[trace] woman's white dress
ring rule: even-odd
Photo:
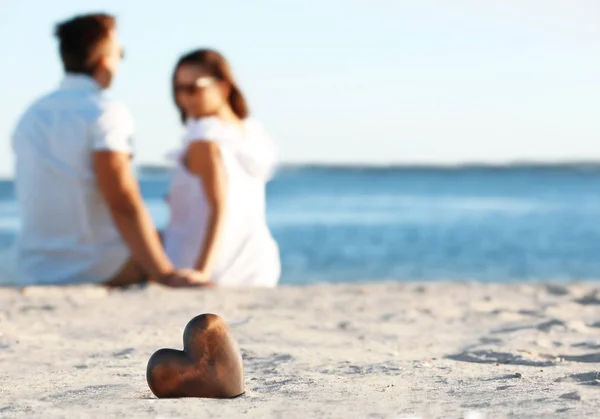
[[[218,143],[227,179],[227,189],[224,226],[212,273],[212,280],[221,286],[252,286],[273,287],[278,283],[281,271],[279,249],[269,230],[266,217],[266,184],[270,179],[276,165],[277,149],[260,123],[253,119],[245,119],[243,131],[239,126],[224,122],[215,117],[189,120],[181,149],[177,154],[177,162],[168,197],[170,219],[164,234],[164,243],[167,254],[176,268],[194,268],[202,249],[210,209],[205,196],[201,179],[188,171],[181,160],[191,142],[210,141]]]

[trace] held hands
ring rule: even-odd
[[[166,286],[179,288],[184,287],[212,287],[216,285],[210,280],[210,275],[202,271],[190,269],[178,269],[172,273],[159,278],[158,282]]]

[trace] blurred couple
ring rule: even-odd
[[[176,165],[167,199],[171,217],[164,231],[157,232],[142,197],[132,169],[134,121],[123,103],[105,97],[103,91],[110,87],[123,56],[114,17],[106,14],[89,14],[75,17],[58,25],[56,29],[65,76],[59,88],[33,103],[19,120],[12,138],[16,164],[15,181],[22,226],[14,251],[14,285],[95,283],[118,287],[151,281],[174,287],[221,285],[230,286],[276,286],[280,276],[279,251],[266,223],[265,188],[276,165],[276,148],[259,122],[249,116],[248,106],[225,59],[217,51],[201,49],[185,54],[176,64],[172,79],[174,104],[187,131],[176,155]]]

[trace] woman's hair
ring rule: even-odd
[[[249,114],[248,106],[241,91],[237,85],[230,67],[227,61],[219,52],[209,49],[199,49],[190,52],[181,57],[177,63],[172,78],[172,89],[174,102],[180,113],[182,122],[186,121],[186,114],[177,102],[175,85],[177,70],[183,65],[196,65],[200,66],[207,71],[218,80],[226,82],[230,87],[230,93],[227,99],[230,106],[235,114],[241,119],[245,119]]]

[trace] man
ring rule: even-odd
[[[76,17],[58,25],[56,31],[60,46],[60,54],[66,75],[59,88],[34,103],[22,116],[13,135],[13,147],[16,158],[16,190],[21,213],[22,231],[16,249],[16,267],[20,282],[34,284],[102,283],[117,286],[143,282],[151,278],[163,283],[185,283],[194,272],[175,272],[163,249],[143,200],[131,167],[133,120],[125,106],[104,96],[103,91],[110,87],[124,53],[117,37],[115,17],[104,14],[90,14]]]

